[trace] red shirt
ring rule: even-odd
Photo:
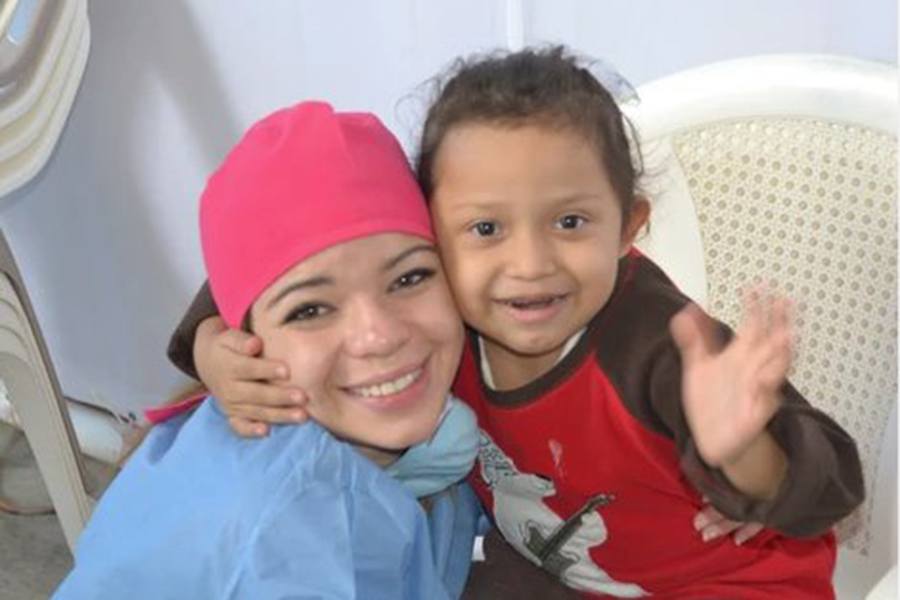
[[[526,557],[560,577],[567,585],[593,594],[623,597],[655,596],[683,599],[834,598],[831,583],[836,550],[830,526],[862,500],[862,479],[854,442],[842,429],[822,413],[812,408],[789,384],[784,388],[785,403],[768,428],[789,457],[789,477],[773,502],[757,502],[742,496],[719,472],[706,467],[695,453],[681,409],[680,362],[666,324],[687,301],[651,261],[635,252],[623,261],[614,294],[570,353],[548,373],[518,390],[496,392],[482,383],[476,339],[468,344],[454,391],[475,409],[482,432],[479,460],[470,481],[506,539]],[[771,527],[739,547],[730,536],[708,543],[702,541],[692,522],[703,504],[700,489],[719,510],[735,519],[762,521]],[[806,537],[789,537],[778,530]]]

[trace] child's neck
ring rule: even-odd
[[[482,346],[491,374],[491,386],[498,391],[505,391],[519,388],[542,376],[551,370],[556,363],[563,350],[562,346],[550,352],[534,356],[517,354],[487,339],[482,338]]]
[[[489,388],[499,391],[506,391],[522,387],[546,374],[570,352],[571,352],[585,333],[587,328],[583,328],[573,335],[560,347],[540,356],[531,356],[518,354],[479,335],[478,340],[482,360],[480,366],[484,380]]]

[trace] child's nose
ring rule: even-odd
[[[410,335],[408,326],[404,322],[402,318],[388,307],[378,302],[366,299],[355,302],[347,311],[349,316],[346,320],[346,348],[348,353],[355,357],[378,356],[388,356],[404,345]]]
[[[555,259],[552,245],[546,237],[539,232],[533,231],[524,231],[517,235],[509,248],[510,255],[508,260],[510,275],[523,279],[538,279],[552,274],[555,269]]]

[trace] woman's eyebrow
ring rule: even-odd
[[[334,281],[331,277],[323,276],[319,276],[295,282],[282,289],[267,305],[267,309],[270,309],[287,295],[297,290],[302,289],[317,287],[325,285],[333,285]]]
[[[436,250],[434,246],[430,244],[424,243],[409,248],[403,251],[394,257],[385,262],[382,267],[382,271],[388,271],[392,269],[405,259],[412,255],[422,251],[428,252],[436,254]]]
[[[326,285],[334,285],[335,282],[333,278],[326,276],[317,276],[302,280],[292,283],[283,289],[267,304],[267,308],[270,309],[286,296],[297,290],[318,287]],[[388,271],[407,258],[412,255],[423,251],[436,254],[436,249],[430,244],[424,243],[409,248],[403,251],[394,257],[385,262],[381,270]]]

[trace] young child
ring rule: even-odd
[[[655,264],[631,246],[649,213],[648,203],[637,191],[639,152],[612,97],[590,72],[559,48],[477,58],[457,65],[428,112],[421,140],[418,174],[430,206],[444,266],[457,304],[471,331],[454,389],[476,412],[482,433],[478,462],[470,481],[505,539],[525,557],[587,595],[677,598],[831,598],[836,543],[829,527],[859,505],[864,491],[855,443],[835,422],[809,405],[785,379],[792,357],[787,303],[762,293],[748,296],[744,321],[733,337],[692,305]],[[740,546],[724,538],[705,544],[692,525],[705,497],[730,519],[763,522],[768,528]],[[244,373],[272,373],[276,363],[242,360],[240,370],[202,369],[206,384],[233,391],[249,378]],[[197,341],[198,364],[225,353],[248,352],[209,320]],[[248,409],[250,396],[229,391],[236,418],[268,416]],[[173,356],[189,367],[189,336],[172,341]],[[269,386],[259,398],[271,405],[285,388]]]
[[[470,410],[448,395],[463,345],[463,329],[441,271],[425,204],[398,142],[372,114],[335,112],[326,103],[306,102],[274,113],[250,128],[209,181],[201,199],[200,223],[203,252],[213,294],[229,327],[245,327],[265,342],[266,356],[284,362],[296,376],[291,381],[308,391],[311,422],[299,427],[275,427],[264,441],[246,441],[234,435],[216,399],[208,396],[191,415],[183,414],[153,428],[104,495],[79,542],[74,569],[56,592],[55,598],[361,598],[458,598],[468,573],[479,507],[468,485],[453,485],[470,471],[477,449],[478,432]],[[381,470],[389,465],[427,500],[425,512],[414,495]]]

